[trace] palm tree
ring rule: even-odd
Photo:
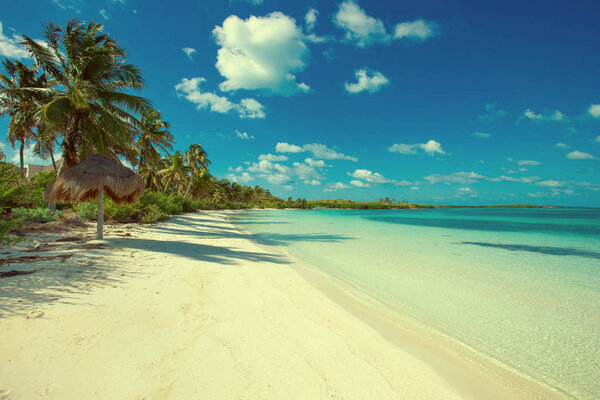
[[[168,150],[172,150],[172,144],[174,141],[172,134],[168,131],[169,123],[163,120],[161,114],[158,110],[150,110],[152,111],[142,113],[136,127],[138,137],[136,142],[139,153],[139,158],[138,173],[143,168],[156,165],[160,160],[160,150],[168,154]]]
[[[173,190],[179,192],[181,188],[181,184],[186,180],[188,172],[190,168],[186,165],[185,160],[180,151],[177,151],[167,158],[166,167],[159,171],[162,178],[162,186],[165,191]]]
[[[24,149],[27,141],[33,137],[37,122],[35,116],[39,102],[48,96],[47,90],[48,82],[45,75],[36,76],[37,70],[18,61],[3,60],[5,74],[0,74],[0,115],[7,115],[11,118],[8,131],[9,141],[13,149],[19,141],[20,147],[19,154],[20,158],[21,176],[24,177]]]
[[[190,149],[185,152],[184,156],[191,173],[187,189],[184,195],[183,201],[185,201],[192,185],[195,176],[200,175],[208,171],[208,166],[210,165],[210,161],[207,159],[207,155],[205,151],[199,143],[191,144],[189,148]]]
[[[44,70],[55,82],[51,98],[40,106],[37,115],[51,126],[61,130],[63,159],[68,169],[88,154],[99,153],[114,157],[121,155],[135,163],[136,153],[133,147],[132,129],[136,122],[135,115],[150,109],[150,102],[146,99],[126,92],[132,89],[139,90],[144,84],[139,70],[135,66],[126,63],[126,52],[114,39],[102,31],[102,24],[91,22],[87,25],[74,19],[69,21],[65,29],[52,23],[47,24],[45,28],[45,41],[42,45],[24,34],[22,43],[33,57],[36,65]]]

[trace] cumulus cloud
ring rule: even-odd
[[[29,56],[27,52],[24,48],[19,45],[19,38],[16,34],[11,38],[4,35],[2,23],[0,21],[0,55],[5,57],[19,59],[28,58]]]
[[[250,182],[253,178],[250,174],[246,172],[243,172],[239,175],[233,174],[231,173],[226,175],[226,178],[231,181],[239,183],[246,183]]]
[[[434,140],[429,140],[428,142],[419,144],[395,144],[389,147],[388,151],[392,152],[396,152],[402,154],[417,154],[421,150],[430,155],[432,155],[436,153],[441,154],[445,154],[445,152],[442,148],[440,143]]]
[[[544,187],[559,187],[564,186],[564,183],[561,182],[556,180],[545,180],[543,181],[537,182],[536,185]]]
[[[436,24],[432,22],[427,22],[421,19],[410,22],[405,22],[399,23],[395,26],[393,35],[387,33],[384,23],[380,20],[370,16],[353,0],[346,0],[340,4],[338,11],[334,16],[333,21],[338,27],[345,31],[345,39],[354,43],[361,48],[376,43],[385,43],[395,39],[413,39],[424,40],[434,35]]]
[[[411,39],[424,40],[434,35],[434,30],[437,25],[431,22],[427,22],[421,19],[419,19],[412,22],[408,22],[400,23],[395,26],[394,33],[394,38],[397,39],[407,38]]]
[[[296,145],[290,144],[284,142],[280,142],[276,144],[276,152],[287,153],[300,153],[304,151],[301,147]]]
[[[312,167],[321,168],[325,167],[327,166],[325,162],[322,160],[315,160],[311,158],[307,158],[304,160],[306,164]]]
[[[186,47],[182,48],[182,50],[191,60],[193,57],[193,56],[197,51],[196,49],[189,47]]]
[[[482,132],[475,132],[474,131],[473,136],[477,138],[486,139],[491,137],[491,134]]]
[[[360,180],[375,184],[385,184],[389,183],[393,184],[397,186],[401,186],[412,185],[412,183],[408,181],[398,181],[391,179],[386,178],[382,175],[376,172],[364,169],[356,169],[353,173],[348,172],[349,176],[356,179],[356,180]],[[362,187],[369,187],[367,186],[359,186]],[[355,186],[359,185],[353,184]]]
[[[306,180],[305,179],[304,184],[308,185],[315,186],[321,185],[321,182],[317,180]]]
[[[263,154],[259,156],[259,161],[261,161],[265,160],[274,162],[287,161],[288,159],[288,157],[283,155],[275,155],[268,153],[270,154]]]
[[[349,156],[345,155],[327,147],[326,145],[317,143],[307,144],[301,147],[299,146],[286,143],[277,143],[276,148],[276,152],[289,153],[293,153],[310,152],[317,158],[330,160],[333,159],[344,159],[354,161],[358,161],[357,157]]]
[[[325,192],[329,192],[337,190],[341,190],[348,189],[351,187],[341,182],[337,182],[335,183],[330,183],[324,190]]]
[[[569,159],[577,160],[590,159],[596,159],[596,157],[591,154],[576,150],[567,154],[566,157]]]
[[[103,9],[102,8],[99,12],[104,19],[107,20],[109,19],[109,15],[107,11],[108,10]]]
[[[566,144],[561,142],[558,142],[556,145],[556,147],[563,148],[568,148],[570,147]]]
[[[380,88],[390,83],[389,81],[381,72],[375,71],[369,77],[367,69],[361,69],[356,71],[355,70],[356,83],[345,83],[345,88],[347,92],[352,94],[359,93],[363,91],[367,91],[371,93],[377,92]]]
[[[211,111],[225,114],[231,111],[237,112],[240,118],[265,118],[264,106],[254,99],[250,98],[242,99],[240,103],[236,104],[232,102],[227,98],[211,92],[202,92],[199,85],[207,79],[200,77],[195,78],[183,78],[181,82],[175,86],[178,97],[182,97],[191,102],[197,105],[197,109],[202,109],[206,108]]]
[[[35,157],[34,151],[35,143],[32,143],[24,148],[24,165],[31,164],[39,164],[45,160],[42,160],[36,156]],[[18,151],[15,151],[14,154],[10,160],[12,162],[18,164],[20,163],[20,156]]]
[[[589,109],[588,107],[588,112],[592,117],[596,118],[600,118],[600,104],[590,104]]]
[[[350,183],[352,185],[361,188],[368,188],[372,186],[368,183],[363,182],[359,180],[351,180]]]
[[[485,179],[485,176],[479,174],[472,171],[470,172],[457,172],[449,174],[432,174],[423,178],[432,184],[440,183],[455,184],[471,184],[479,181]]]
[[[303,40],[304,36],[301,29],[293,19],[280,12],[274,12],[264,17],[251,16],[247,19],[243,20],[234,15],[229,16],[222,25],[214,28],[213,33],[217,44],[222,47],[218,50],[216,67],[225,79],[220,85],[221,91],[231,91],[241,89],[253,90],[258,89],[281,95],[291,95],[298,92],[305,92],[310,89],[308,85],[297,82],[295,74],[304,70],[309,53],[308,49]]]
[[[238,130],[236,130],[236,136],[241,139],[244,140],[248,140],[256,138],[253,135],[249,135],[249,134],[245,132],[241,132]]]
[[[533,160],[521,160],[516,163],[521,166],[523,165],[532,166],[536,166],[541,165],[541,163],[537,161]]]
[[[309,9],[305,16],[305,22],[307,31],[313,31],[317,20],[317,16],[319,12],[316,9],[313,8]]]
[[[545,114],[541,114],[533,112],[530,108],[524,111],[521,119],[526,119],[539,122],[548,121],[563,121],[567,118],[563,113],[558,110],[556,110],[553,112]]]

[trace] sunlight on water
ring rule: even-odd
[[[433,210],[368,210],[251,211],[237,215],[234,221],[264,244],[284,246],[291,252],[328,273],[351,284],[373,297],[494,359],[579,398],[600,399],[600,209],[438,209]]]

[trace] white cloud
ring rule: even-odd
[[[376,172],[373,172],[369,170],[363,169],[356,169],[353,173],[348,172],[348,175],[353,178],[362,180],[371,183],[378,184],[382,184],[391,183],[397,186],[404,185],[410,185],[413,183],[406,181],[398,181],[391,179],[386,178],[382,175]]]
[[[239,0],[237,1],[241,1],[257,6],[255,5],[259,5],[263,3],[263,0]]]
[[[475,137],[483,139],[486,139],[491,137],[491,134],[482,132],[474,132],[473,135]]]
[[[477,192],[472,190],[471,188],[467,187],[457,188],[457,194],[460,196],[467,195],[471,197],[476,197],[480,194]]]
[[[322,177],[317,173],[316,169],[306,164],[302,163],[294,162],[293,165],[294,167],[293,172],[298,178],[303,180],[318,179],[322,179]]]
[[[563,148],[568,148],[570,147],[566,144],[561,142],[558,142],[556,145],[556,147]]]
[[[541,165],[541,163],[537,161],[533,160],[521,160],[516,163],[521,166],[523,165],[532,166],[536,166]]]
[[[411,39],[424,40],[434,35],[434,29],[436,28],[436,24],[431,22],[427,22],[421,19],[419,19],[412,22],[408,22],[400,23],[395,26],[394,35],[395,39],[407,38]]]
[[[365,183],[359,180],[351,180],[350,183],[351,185],[362,188],[368,188],[372,186],[368,183]]]
[[[600,143],[600,134],[594,141],[598,143]]]
[[[592,117],[596,118],[600,118],[600,104],[590,104],[589,109],[588,107],[588,112]]]
[[[246,169],[251,172],[264,173],[272,173],[276,172],[279,173],[286,174],[290,172],[290,168],[286,166],[270,161],[266,159],[262,159],[258,163],[254,162]]]
[[[481,175],[472,171],[470,172],[458,172],[445,175],[441,174],[433,174],[423,178],[432,184],[440,183],[455,184],[471,184],[479,181],[486,178],[482,175]]]
[[[276,143],[276,152],[289,153],[299,153],[307,151],[310,152],[317,158],[330,160],[331,159],[344,159],[354,161],[358,161],[357,157],[349,156],[345,155],[334,150],[322,144],[317,143],[307,144],[301,147],[296,145],[285,143]]]
[[[410,188],[410,190],[417,191],[421,190],[420,189],[419,187],[415,186],[414,186]]]
[[[274,12],[264,17],[251,16],[247,19],[243,20],[234,15],[229,16],[222,25],[214,28],[213,33],[217,44],[222,47],[218,50],[216,67],[225,79],[220,85],[221,91],[229,91],[241,89],[255,90],[262,89],[281,95],[291,95],[300,91],[305,92],[310,89],[308,85],[297,82],[295,74],[305,69],[309,51],[303,40],[304,36],[300,27],[296,25],[294,20],[280,12]]]
[[[372,75],[368,77],[368,73],[366,69],[361,69],[354,72],[357,79],[357,83],[345,83],[345,88],[348,93],[359,93],[363,91],[367,91],[371,93],[377,92],[380,88],[388,84],[389,84],[389,80],[380,72],[374,71]]]
[[[396,39],[415,39],[424,40],[429,37],[433,36],[436,24],[431,22],[427,22],[421,19],[410,22],[399,23],[395,26],[393,36],[387,33],[384,23],[380,20],[367,15],[365,11],[353,0],[346,0],[340,4],[338,11],[334,16],[333,21],[337,26],[346,32],[345,39],[352,42],[355,42],[357,46],[364,47],[374,43],[384,43]]]
[[[576,150],[569,153],[565,156],[569,159],[583,160],[584,159],[596,159],[596,157],[588,153],[582,152]]]
[[[287,153],[300,153],[304,151],[301,147],[296,145],[290,144],[284,142],[280,142],[276,144],[276,152]]]
[[[321,185],[321,182],[317,180],[306,180],[305,179],[304,184],[309,185],[316,186]]]
[[[566,116],[558,110],[554,110],[554,112],[547,114],[541,114],[533,112],[531,109],[526,109],[521,118],[522,119],[528,119],[534,121],[562,121],[566,120]]]
[[[259,161],[261,161],[265,160],[274,162],[287,161],[288,159],[289,158],[283,155],[275,155],[268,153],[270,154],[263,154],[259,156]]]
[[[386,32],[383,22],[367,15],[364,10],[360,8],[358,4],[352,0],[348,0],[341,3],[337,12],[334,17],[333,22],[339,27],[346,31],[346,39],[350,41],[355,41],[360,48],[373,43],[389,41],[389,36]]]
[[[21,59],[29,57],[28,52],[22,47],[18,43],[20,39],[16,34],[11,38],[5,36],[2,32],[3,29],[1,21],[0,23],[0,56],[4,56],[10,58]]]
[[[213,112],[223,113],[225,114],[231,111],[237,112],[240,118],[265,118],[264,106],[254,99],[250,98],[246,98],[241,100],[240,104],[233,103],[225,97],[209,92],[202,92],[199,85],[207,79],[200,77],[195,78],[183,78],[181,82],[175,86],[176,91],[178,96],[184,98],[193,103],[197,104],[197,109],[202,109],[206,108]]]
[[[305,16],[305,22],[307,31],[313,31],[317,20],[317,16],[319,13],[316,9],[312,8],[310,9],[309,9]]]
[[[337,183],[332,183],[327,186],[324,190],[325,192],[329,192],[337,190],[341,190],[348,189],[351,187],[347,185],[340,182],[335,182]]]
[[[31,164],[39,164],[45,161],[34,155],[34,151],[35,143],[32,143],[24,148],[24,165]],[[18,164],[20,163],[20,156],[19,151],[15,151],[14,156],[9,160],[12,162]]]
[[[305,163],[312,167],[322,168],[327,166],[325,162],[322,160],[315,160],[311,158],[307,158],[303,161],[305,161]]]
[[[432,155],[436,153],[441,154],[445,154],[445,152],[442,148],[440,143],[434,140],[429,140],[428,142],[419,144],[395,144],[389,147],[388,151],[392,152],[396,152],[402,154],[417,154],[419,149],[423,150],[426,154]]]
[[[546,181],[541,181],[536,183],[536,185],[544,187],[560,187],[565,185],[562,182],[554,180],[544,180]]]
[[[256,138],[253,135],[249,135],[249,134],[245,132],[241,132],[238,130],[236,130],[236,136],[241,139],[244,140],[248,140]]]
[[[196,49],[189,47],[186,47],[182,48],[182,50],[191,60],[193,57],[193,56],[197,51]]]
[[[250,174],[246,172],[243,172],[239,175],[231,174],[227,174],[226,177],[228,180],[239,183],[246,183],[250,182],[253,178]]]
[[[358,161],[357,157],[349,156],[345,155],[334,150],[322,144],[315,143],[311,144],[307,144],[303,146],[303,149],[312,153],[317,158],[330,160],[331,159],[342,159],[354,161]]]
[[[109,19],[109,15],[107,11],[108,10],[103,9],[102,8],[99,12],[104,19],[107,20]]]

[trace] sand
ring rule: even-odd
[[[104,241],[50,242],[57,237],[45,237],[37,252],[26,253],[13,250],[1,258],[35,254],[42,256],[73,254],[63,261],[49,260],[0,265],[0,271],[36,271],[0,279],[0,399],[380,399],[541,398],[524,390],[506,391],[467,362],[412,338],[388,332],[390,325],[354,298],[278,249],[259,246],[227,221],[227,212],[202,212],[183,215],[153,226],[109,226]],[[92,235],[93,226],[77,234],[77,238]],[[19,247],[32,247],[33,242]]]

